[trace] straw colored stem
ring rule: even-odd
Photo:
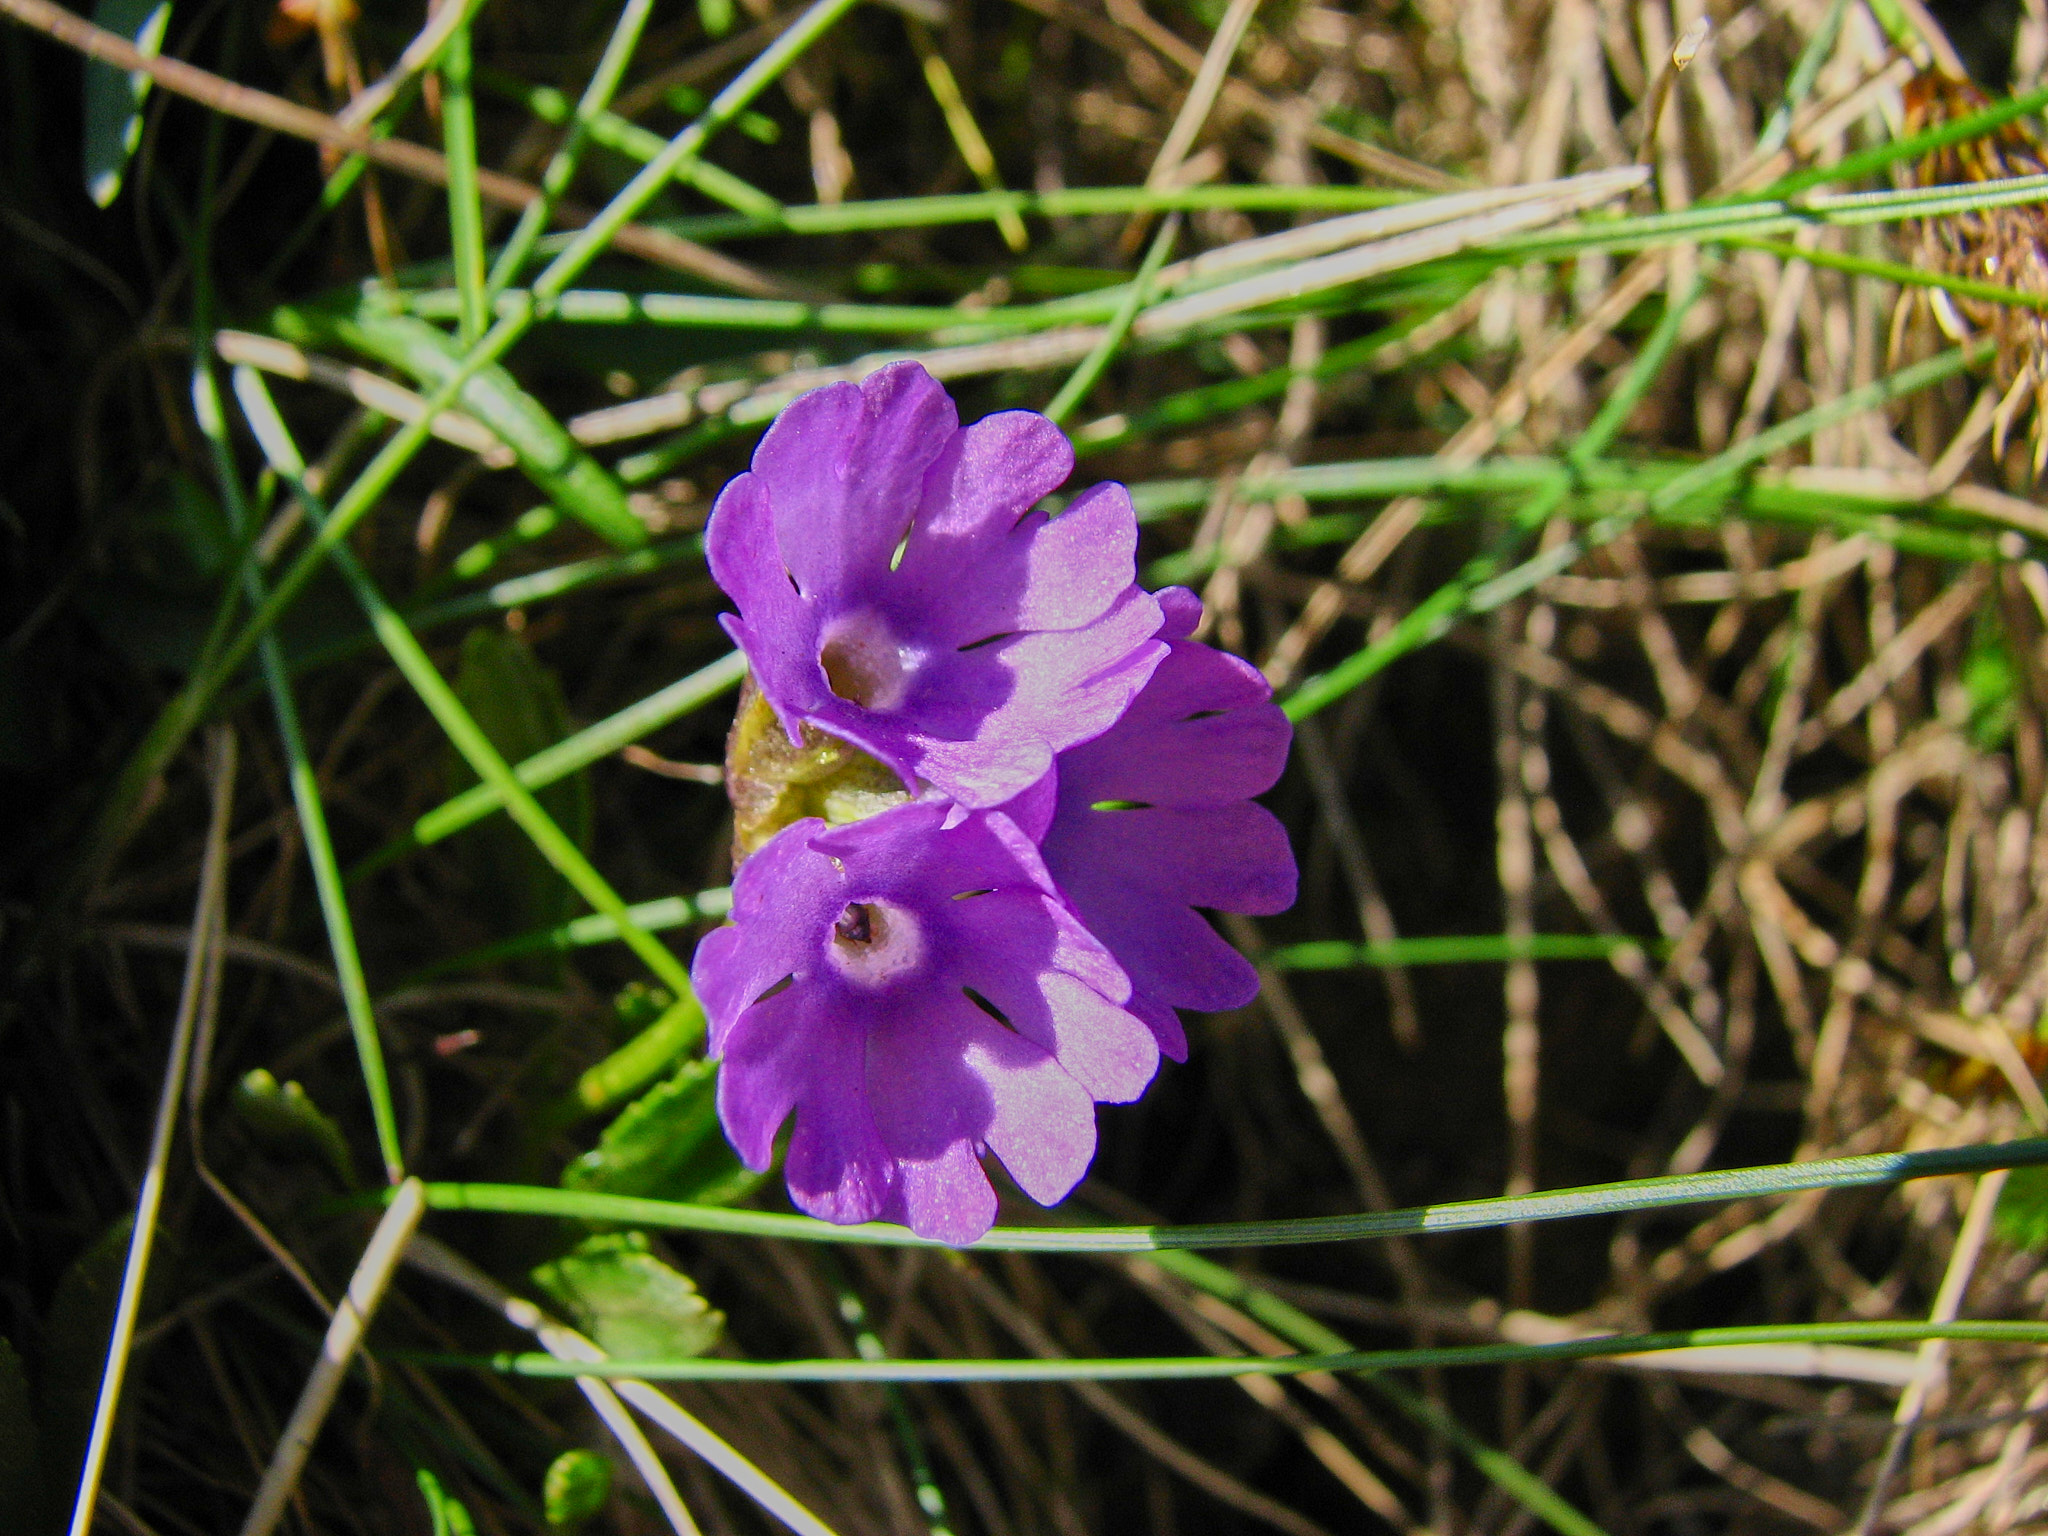
[[[153,1250],[167,1177],[169,1157],[198,1018],[223,929],[229,817],[232,811],[237,754],[233,733],[221,727],[209,737],[209,778],[212,804],[182,985],[144,1173],[119,1290],[102,1375],[69,1526],[70,1536],[86,1536],[90,1530]]]
[[[316,1438],[418,1222],[426,1209],[422,1184],[409,1178],[396,1189],[366,1248],[324,1338],[320,1356],[297,1401],[242,1526],[240,1536],[269,1536],[284,1512]]]

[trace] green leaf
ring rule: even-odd
[[[730,31],[735,19],[733,0],[698,0],[697,8],[700,21],[708,35],[714,38],[723,37]]]
[[[715,1345],[724,1325],[723,1314],[711,1308],[690,1279],[655,1256],[644,1232],[594,1234],[562,1258],[533,1270],[532,1280],[609,1353],[620,1358],[646,1360],[695,1357]]]
[[[498,625],[474,628],[465,639],[453,691],[495,748],[510,762],[530,757],[569,736],[571,724],[558,680],[521,639]],[[477,828],[460,845],[478,902],[489,910],[498,931],[515,933],[562,922],[569,914],[572,889],[521,829],[500,818]],[[577,771],[538,791],[536,798],[571,841],[582,847],[590,840],[591,802],[587,776]],[[451,750],[446,768],[450,793],[458,793],[479,782],[471,767]],[[539,963],[558,970],[559,958],[547,955]]]
[[[2036,1250],[2048,1249],[2048,1167],[2015,1168],[2009,1175],[1994,1214],[1995,1228],[2002,1238],[2015,1246]]]
[[[311,1152],[326,1164],[346,1186],[353,1188],[357,1182],[350,1151],[337,1123],[314,1104],[296,1080],[280,1085],[268,1070],[256,1067],[237,1083],[233,1096],[234,1109],[254,1136],[272,1150],[291,1153]]]
[[[444,1489],[436,1476],[424,1467],[416,1471],[416,1480],[432,1522],[433,1536],[475,1536],[475,1527],[466,1507]]]
[[[40,1489],[38,1483],[38,1437],[30,1400],[30,1389],[22,1360],[9,1340],[0,1335],[0,1531],[26,1531],[32,1529]]]
[[[129,73],[90,59],[85,64],[84,178],[89,196],[101,209],[111,205],[120,192],[126,167],[140,140],[141,109],[151,86],[150,76],[139,71]],[[153,56],[159,53],[171,11],[170,0],[98,0],[91,17],[97,25],[132,40],[143,54]]]
[[[570,1530],[600,1512],[609,1496],[612,1482],[612,1471],[609,1462],[589,1450],[578,1448],[561,1453],[548,1467],[544,1477],[542,1497],[545,1517],[550,1526]]]
[[[673,1186],[673,1178],[716,1126],[715,1090],[717,1067],[699,1059],[685,1063],[681,1070],[624,1109],[603,1132],[597,1147],[572,1161],[561,1179],[565,1188],[623,1194],[646,1194]]]
[[[688,1062],[675,1074],[623,1110],[604,1131],[597,1147],[574,1160],[565,1170],[561,1181],[565,1189],[719,1204],[736,1197],[735,1175],[747,1173],[716,1130],[716,1064],[699,1060]]]

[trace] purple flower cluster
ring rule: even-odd
[[[1278,821],[1252,801],[1283,769],[1290,729],[1254,668],[1191,639],[1201,605],[1184,589],[1148,594],[1135,585],[1136,516],[1122,486],[1099,484],[1054,518],[1030,509],[1071,473],[1072,447],[1046,417],[1013,410],[961,429],[952,400],[920,366],[908,362],[798,398],[772,424],[751,463],[717,498],[706,537],[712,573],[741,611],[723,622],[747,655],[752,681],[795,747],[827,736],[860,749],[902,779],[906,801],[838,826],[810,816],[781,829],[737,871],[731,924],[701,941],[691,970],[709,1019],[723,1124],[746,1163],[764,1170],[792,1113],[785,1176],[798,1206],[831,1222],[894,1221],[949,1244],[974,1241],[994,1222],[996,1200],[979,1158],[992,1151],[1025,1193],[1048,1205],[1072,1190],[1095,1153],[1094,1104],[1138,1098],[1164,1054],[1184,1060],[1187,1042],[1175,1010],[1235,1008],[1256,994],[1255,972],[1193,909],[1278,912],[1294,900],[1295,864]]]

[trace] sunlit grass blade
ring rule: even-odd
[[[986,222],[1009,210],[1020,216],[1054,218],[1217,209],[1251,212],[1347,212],[1415,201],[1421,194],[1354,186],[1211,185],[1169,189],[1122,186],[1005,191],[850,201],[838,204],[791,204],[768,216],[703,215],[667,221],[664,228],[704,241],[779,233],[820,236]]]
[[[1994,104],[1988,108],[1846,156],[1833,165],[1812,167],[1789,176],[1765,190],[1766,197],[1787,197],[1814,186],[1835,182],[1855,180],[1933,151],[1990,134],[2002,126],[2048,108],[2048,88],[2039,88]]]
[[[583,113],[550,87],[535,87],[500,76],[492,82],[517,99],[538,118],[551,123],[577,122],[590,142],[644,164],[660,153],[666,142],[660,135],[603,109]],[[774,218],[784,206],[775,198],[711,162],[689,158],[677,168],[676,179],[745,216]]]
[[[1366,1384],[1414,1422],[1453,1443],[1492,1482],[1564,1536],[1603,1536],[1599,1528],[1541,1479],[1510,1456],[1481,1441],[1438,1404],[1414,1392],[1386,1372],[1364,1375]],[[1164,1252],[1150,1261],[1198,1290],[1237,1308],[1295,1347],[1313,1352],[1345,1352],[1353,1349],[1350,1341],[1259,1285],[1256,1281],[1189,1251]]]
[[[1597,1216],[1816,1190],[1886,1185],[1913,1179],[2048,1163],[2048,1137],[1914,1152],[1897,1152],[1638,1180],[1534,1194],[1341,1216],[1183,1226],[997,1228],[970,1247],[984,1251],[1114,1253],[1294,1245],[1500,1228],[1520,1223]],[[428,1202],[436,1209],[484,1211],[818,1242],[898,1246],[941,1246],[899,1227],[878,1223],[838,1226],[806,1217],[508,1184],[441,1183],[428,1186]]]
[[[909,27],[913,47],[919,56],[925,81],[942,114],[957,150],[985,192],[996,193],[1003,190],[994,156],[945,57],[932,44],[924,28],[913,22]],[[994,219],[1009,250],[1021,254],[1028,247],[1028,235],[1020,215],[1009,207],[999,207]]]
[[[1670,301],[1621,383],[1567,454],[1566,467],[1537,490],[1486,550],[1397,624],[1394,629],[1330,673],[1308,679],[1283,705],[1292,720],[1304,719],[1336,700],[1401,655],[1442,635],[1457,618],[1476,607],[1478,593],[1559,507],[1574,478],[1580,477],[1605,454],[1634,408],[1661,373],[1678,340],[1686,314],[1704,290],[1704,273],[1697,271],[1687,289]]]
[[[238,750],[233,733],[221,728],[209,743],[210,812],[181,984],[145,1165],[128,1234],[120,1281],[106,1325],[108,1337],[81,1458],[68,1528],[69,1536],[87,1536],[91,1530],[156,1240],[169,1171],[169,1158],[197,1038],[207,1031],[219,996],[219,947],[226,934],[225,903]],[[60,1484],[49,1490],[61,1497]]]
[[[1949,1323],[1905,1320],[1721,1327],[1593,1337],[1552,1343],[1504,1343],[1415,1349],[1339,1350],[1294,1355],[1078,1358],[851,1359],[836,1357],[761,1362],[717,1358],[609,1360],[599,1364],[562,1360],[543,1353],[421,1357],[442,1365],[489,1368],[516,1375],[558,1379],[580,1373],[670,1381],[915,1383],[919,1382],[1201,1381],[1253,1376],[1281,1377],[1316,1372],[1369,1374],[1440,1367],[1455,1368],[1597,1360],[1656,1353],[1781,1344],[1820,1345],[1897,1344],[1939,1339],[2023,1346],[2048,1345],[2048,1322],[2037,1320],[1970,1320]]]
[[[1619,510],[1638,509],[1653,522],[1696,526],[1729,515],[1867,535],[1901,550],[1943,560],[2003,560],[2015,530],[2010,522],[1986,517],[1981,507],[1944,497],[1928,500],[1904,486],[1899,494],[1806,486],[1793,477],[1761,469],[1675,506],[1649,506],[1649,498],[1678,476],[1691,474],[1700,461],[1594,462],[1573,476],[1557,458],[1490,458],[1464,467],[1433,458],[1397,458],[1313,465],[1239,481],[1244,496],[1297,495],[1312,503],[1415,494],[1442,498],[1438,521],[1468,515],[1495,499],[1555,486],[1570,487],[1555,510],[1576,520],[1599,521]],[[1130,487],[1140,523],[1201,509],[1215,489],[1212,479],[1136,482]],[[1171,559],[1195,558],[1187,551]]]
[[[1177,214],[1168,218],[1155,235],[1138,271],[1096,345],[1080,363],[1043,411],[1052,422],[1062,423],[1076,405],[1084,400],[1128,333],[1137,316],[1152,296],[1154,279],[1177,238],[1181,224]]]
[[[479,778],[494,785],[512,817],[542,855],[586,902],[618,923],[622,939],[679,1000],[691,997],[687,970],[673,952],[631,921],[623,901],[515,776],[399,616],[382,597],[348,546],[339,544],[332,553],[337,567],[355,594],[388,652],[450,741]],[[245,416],[271,464],[302,499],[315,523],[328,521],[320,499],[305,482],[303,462],[269,396],[260,373],[238,367],[233,382]]]
[[[459,397],[465,411],[489,428],[514,454],[522,471],[552,502],[616,546],[633,549],[647,542],[646,528],[629,509],[624,492],[614,477],[573,440],[566,428],[501,367],[480,368],[460,386]],[[429,389],[456,377],[462,366],[462,351],[451,338],[425,322],[405,316],[380,314],[366,306],[353,315],[317,309],[281,308],[272,315],[273,327],[293,342],[337,342],[402,369]]]
[[[266,631],[259,639],[259,665],[285,755],[287,776],[365,1092],[380,1157],[389,1184],[404,1178],[404,1159],[383,1045],[356,938],[356,928],[336,860],[317,773],[306,744],[281,644],[275,633]],[[203,344],[210,330],[215,301],[211,265],[211,219],[207,219],[194,254],[197,324],[202,343],[195,351],[191,385],[194,415],[211,454],[220,501],[230,530],[246,546],[255,538],[255,520],[247,503],[215,371],[212,346]],[[254,558],[241,561],[239,574],[253,611],[261,607],[266,596],[264,575]]]
[[[810,303],[805,301],[671,293],[641,293],[573,288],[560,297],[551,316],[556,322],[614,326],[643,325],[694,329],[783,330],[849,334],[927,334],[940,330],[970,328],[995,332],[1035,328],[1044,322],[1034,314],[1013,315],[1001,307],[969,315],[954,307],[844,303]],[[459,315],[459,295],[448,289],[423,289],[377,299],[404,312],[432,320],[451,320]],[[513,313],[521,303],[517,292],[499,296],[499,312]]]
[[[1071,432],[1077,456],[1085,456],[1170,430],[1184,429],[1283,394],[1295,376],[1295,369],[1282,366],[1248,378],[1230,379],[1167,395],[1127,415],[1121,414],[1088,423]],[[1308,375],[1317,380],[1333,379],[1370,366],[1452,307],[1446,304],[1327,350]]]
[[[656,196],[685,161],[695,160],[712,135],[729,123],[852,7],[856,0],[818,0],[714,98],[703,114],[668,143],[554,259],[531,285],[537,311],[544,311],[610,243],[620,230]]]
[[[2048,312],[2048,295],[1904,264],[1816,248],[1797,247],[1781,242],[1747,238],[1728,241],[1731,246],[1764,252],[1785,260],[1799,259],[1815,266],[1894,283],[1903,287],[1938,289],[1957,297]],[[2044,179],[2044,194],[2048,194],[2048,179]]]
[[[1640,941],[1627,936],[1598,934],[1538,934],[1525,936],[1491,935],[1411,937],[1380,943],[1355,943],[1347,941],[1311,941],[1274,948],[1260,956],[1261,962],[1282,970],[1317,970],[1473,963],[1498,963],[1521,959],[1562,961],[1610,959],[1616,952],[1632,948],[1656,951],[1663,941]]]
[[[592,119],[605,112],[634,54],[652,9],[652,0],[626,0],[592,76],[568,121],[568,131],[540,177],[541,198],[524,210],[488,274],[485,293],[492,296],[515,281],[533,252],[534,243],[546,229],[554,209],[574,178]]]
[[[440,53],[441,116],[449,176],[447,191],[452,260],[462,311],[459,335],[464,346],[474,345],[488,322],[481,201],[478,183],[476,124],[471,92],[472,65],[470,31],[464,24],[450,34]]]
[[[588,558],[498,581],[481,590],[402,608],[401,616],[416,633],[472,618],[530,608],[613,583],[653,575],[675,564],[701,556],[702,537],[696,536],[664,541],[639,550]],[[298,649],[286,645],[285,655],[289,669],[296,674],[361,654],[377,646],[375,635],[366,630],[356,635]]]
[[[526,790],[538,790],[642,738],[674,720],[737,687],[745,671],[744,655],[736,651],[516,765],[514,781]],[[439,841],[507,804],[501,789],[486,780],[419,817],[409,836],[378,851],[349,873],[352,881],[417,847]]]
[[[1675,514],[1690,503],[1723,493],[1752,466],[1835,423],[1960,374],[1990,354],[1989,341],[1946,352],[1804,412],[1679,473],[1650,494],[1640,507],[1606,516],[1593,526],[1512,570],[1504,570],[1508,550],[1498,549],[1473,560],[1460,575],[1414,609],[1386,635],[1327,672],[1308,679],[1282,704],[1291,719],[1300,720],[1330,705],[1401,656],[1438,637],[1463,618],[1498,607],[1576,562],[1587,550],[1610,540],[1642,518]],[[1561,484],[1553,497],[1535,501],[1516,524],[1525,534],[1558,507],[1564,490]]]
[[[410,974],[407,984],[538,953],[561,952],[619,940],[618,926],[607,916],[593,913],[547,929],[518,936],[437,961]],[[725,886],[702,891],[693,896],[670,896],[635,904],[626,909],[634,922],[649,932],[660,932],[724,916],[730,911],[731,891]]]

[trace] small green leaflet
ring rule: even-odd
[[[615,1358],[646,1360],[694,1357],[715,1345],[723,1327],[724,1314],[712,1309],[691,1280],[654,1254],[645,1233],[621,1232],[590,1236],[561,1258],[533,1270],[533,1281],[582,1329]]]
[[[571,1531],[601,1511],[610,1494],[612,1479],[610,1463],[587,1449],[577,1448],[562,1453],[548,1466],[543,1483],[543,1504],[545,1519],[552,1528]]]
[[[311,1101],[299,1083],[291,1080],[281,1085],[267,1069],[253,1068],[235,1086],[233,1101],[236,1111],[254,1136],[271,1150],[283,1152],[311,1152],[327,1165],[346,1187],[355,1187],[356,1177],[348,1146],[337,1124]]]
[[[83,148],[84,177],[88,194],[99,208],[110,207],[120,192],[126,165],[137,147],[141,133],[141,109],[151,86],[150,76],[140,72],[127,73],[100,61],[85,61],[85,118]],[[158,55],[171,13],[170,0],[97,0],[92,19],[97,25],[132,40],[144,55]]]
[[[429,1469],[421,1468],[416,1471],[416,1480],[432,1524],[433,1536],[476,1536],[474,1523],[465,1506],[445,1490],[437,1477]]]

